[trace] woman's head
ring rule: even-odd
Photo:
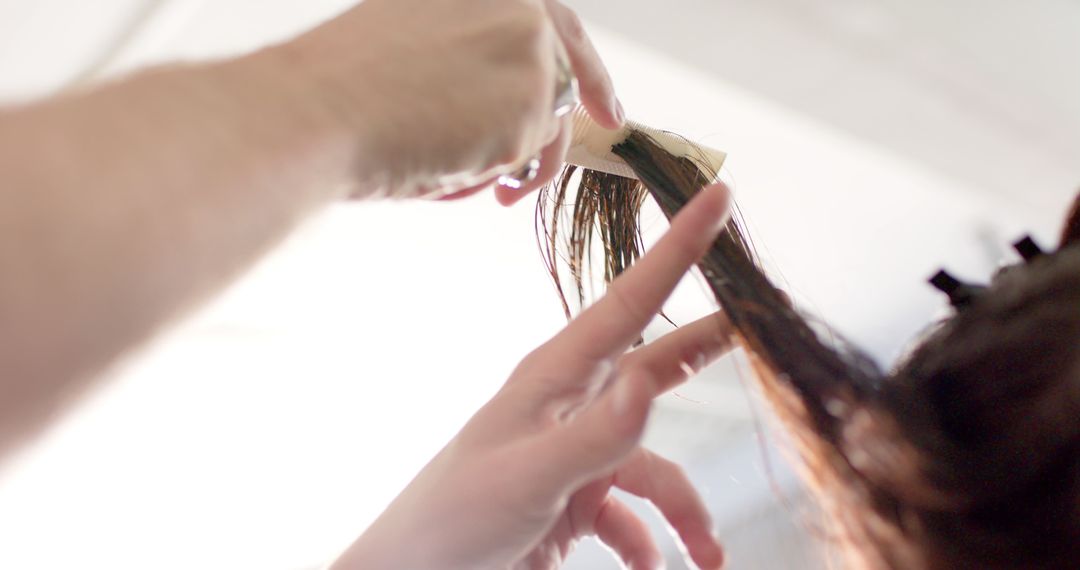
[[[820,455],[834,458],[816,469],[827,472],[818,491],[831,496],[833,514],[858,540],[851,546],[875,568],[1074,568],[1080,543],[1080,247],[1072,246],[1000,272],[989,285],[920,344],[879,386],[834,409],[837,438],[822,438]],[[822,437],[814,426],[796,421],[793,428]]]

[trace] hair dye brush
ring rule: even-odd
[[[562,303],[567,319],[572,315],[558,267],[563,259],[573,278],[578,306],[586,305],[587,257],[595,234],[604,252],[604,283],[610,283],[640,256],[644,247],[636,224],[641,206],[650,194],[669,217],[699,189],[717,180],[726,156],[723,152],[696,144],[678,135],[631,121],[618,130],[607,129],[595,123],[580,105],[570,115],[572,125],[571,138],[564,171],[553,183],[540,189],[537,207],[537,222],[540,249]],[[556,235],[565,232],[568,255],[557,253],[563,246],[557,243]],[[580,171],[580,187],[575,197],[571,187],[571,178]],[[729,223],[729,234],[742,236],[736,218]],[[665,175],[678,174],[679,183],[673,186],[665,183]],[[688,193],[670,192],[671,187]]]
[[[584,108],[579,106],[571,113],[572,129],[571,144],[567,157],[567,163],[586,169],[633,179],[640,178],[622,158],[613,153],[613,147],[625,143],[633,132],[645,135],[666,152],[675,157],[685,158],[695,163],[705,172],[719,172],[726,158],[726,153],[695,144],[680,136],[629,120],[623,128],[615,130],[606,129],[593,122]]]

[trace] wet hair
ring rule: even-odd
[[[1057,250],[1043,253],[1030,239],[1015,244],[1024,262],[1000,270],[985,287],[962,283],[941,271],[932,283],[948,294],[955,310],[890,371],[882,370],[870,357],[800,312],[761,268],[737,220],[733,220],[699,264],[708,285],[730,322],[752,365],[758,385],[787,430],[801,459],[803,477],[821,504],[831,535],[853,567],[877,569],[1076,569],[1080,556],[1080,198],[1076,199]],[[609,282],[638,258],[642,249],[638,221],[642,204],[650,195],[669,219],[715,176],[693,160],[670,155],[643,133],[635,132],[611,150],[631,166],[640,181],[585,170],[571,202],[572,168],[540,196],[538,207],[543,253],[569,317],[570,313],[557,262],[563,255],[576,285],[577,301],[583,304],[594,233],[598,233],[604,254],[604,280]]]

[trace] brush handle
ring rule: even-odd
[[[673,155],[688,158],[695,161],[705,169],[712,172],[719,172],[727,155],[724,152],[695,144],[682,137],[629,120],[624,128],[616,130],[606,129],[593,122],[584,107],[579,106],[571,113],[572,131],[570,146],[567,157],[567,162],[580,167],[630,178],[637,178],[631,168],[610,150],[613,146],[624,141],[632,130],[644,132],[654,139],[659,145]]]

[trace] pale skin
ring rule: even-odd
[[[462,197],[492,187],[493,179],[538,153],[544,166],[537,180],[522,190],[494,187],[495,199],[509,206],[555,175],[566,153],[567,128],[551,114],[556,54],[563,50],[581,83],[582,103],[598,123],[613,128],[625,121],[607,73],[572,12],[553,0],[371,0],[295,40],[231,61],[153,69],[93,90],[0,111],[0,400],[0,460],[10,455],[88,389],[110,364],[224,286],[311,214],[340,199]],[[431,463],[375,525],[340,558],[337,568],[399,568],[404,555],[417,557],[408,567],[556,567],[577,538],[595,533],[633,567],[653,567],[659,556],[640,521],[606,495],[613,484],[657,503],[701,567],[718,567],[722,558],[700,500],[676,466],[636,446],[651,400],[729,346],[724,319],[711,316],[639,351],[622,355],[680,278],[710,243],[727,211],[727,192],[717,187],[693,202],[661,243],[596,306],[523,361],[506,386]],[[462,508],[473,514],[451,534],[431,523],[461,519]],[[531,473],[506,485],[504,461]],[[471,501],[454,503],[484,489],[503,489],[499,502],[474,494]],[[437,490],[456,488],[453,498]]]
[[[611,547],[630,568],[658,568],[663,561],[645,525],[623,504],[607,495],[613,485],[654,502],[676,533],[699,568],[719,568],[724,558],[705,507],[679,467],[638,446],[652,400],[730,349],[731,330],[723,316],[708,316],[637,351],[626,353],[685,273],[711,245],[727,217],[728,195],[719,185],[703,191],[676,218],[667,234],[635,267],[615,281],[604,298],[522,361],[504,387],[421,473],[378,520],[340,559],[337,568],[386,567],[431,568],[515,568],[544,569],[557,567],[577,539],[594,535]],[[385,548],[385,544],[410,544],[410,549],[396,552]]]

